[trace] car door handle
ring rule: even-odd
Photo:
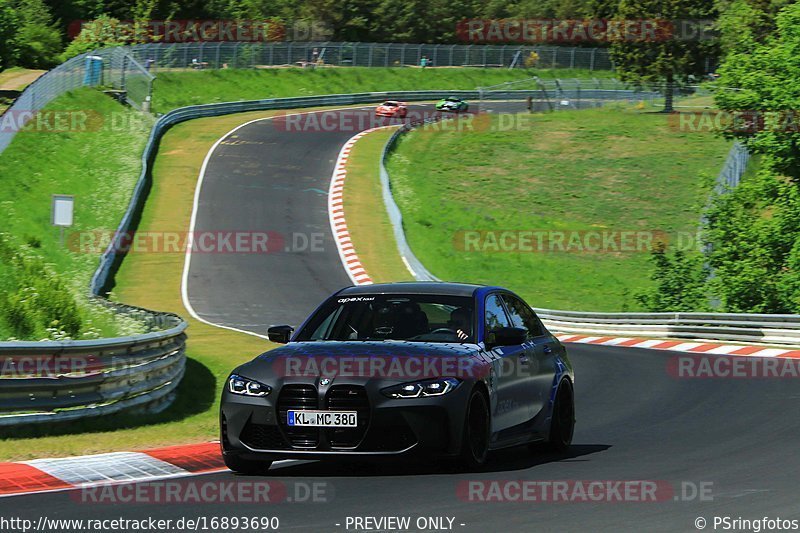
[[[529,363],[529,359],[527,355],[521,355],[519,358],[520,363],[524,364],[528,364]]]
[[[553,353],[553,349],[549,345],[545,345],[543,349],[543,353],[548,355]]]

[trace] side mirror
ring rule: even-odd
[[[284,344],[288,343],[294,331],[294,328],[288,325],[279,325],[277,326],[272,326],[268,328],[268,337],[270,341],[277,343]]]
[[[485,343],[488,349],[491,349],[498,346],[506,346],[519,345],[525,342],[528,336],[528,332],[526,329],[514,327],[503,327],[492,330],[487,334]]]

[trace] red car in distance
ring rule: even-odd
[[[386,101],[376,108],[376,116],[390,117],[395,118],[406,118],[408,110],[406,102],[392,101]]]

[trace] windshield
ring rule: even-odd
[[[296,341],[341,341],[400,340],[422,342],[474,342],[474,312],[472,298],[424,294],[426,295],[372,295],[344,296],[332,299],[315,313],[306,325],[298,334]]]

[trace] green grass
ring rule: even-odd
[[[343,205],[346,215],[349,234],[356,247],[360,262],[375,283],[413,280],[413,277],[403,263],[396,244],[391,223],[386,210],[383,206],[382,191],[379,175],[379,163],[383,148],[395,130],[395,128],[378,130],[367,135],[356,142],[347,161],[347,173],[343,193]]]
[[[162,113],[181,106],[232,101],[294,96],[381,91],[424,90],[473,90],[480,86],[486,86],[538,76],[542,78],[613,78],[613,71],[598,71],[559,69],[536,69],[522,70],[471,68],[441,68],[437,69],[348,67],[339,68],[302,69],[298,68],[214,70],[158,73],[154,86],[153,110]]]
[[[83,89],[60,97],[46,107],[47,111],[86,112],[90,118],[85,128],[79,127],[66,132],[52,133],[36,127],[19,133],[0,159],[0,208],[3,214],[0,231],[11,246],[17,250],[41,259],[75,297],[80,307],[84,324],[82,331],[85,336],[110,336],[125,333],[130,325],[113,319],[108,312],[89,306],[86,296],[89,281],[98,264],[100,250],[81,250],[78,245],[81,233],[99,231],[114,231],[126,208],[140,170],[140,157],[147,134],[147,127],[132,128],[110,127],[112,116],[118,120],[117,126],[137,115],[94,90]],[[59,230],[50,225],[51,197],[54,193],[75,195],[74,226],[67,231],[65,245],[59,243]],[[19,288],[19,268],[10,261],[0,259],[0,301]],[[13,332],[0,312],[0,338],[8,338]],[[42,338],[41,327],[35,338]]]
[[[81,421],[67,425],[45,425],[14,431],[14,436],[0,439],[0,460],[15,460],[153,448],[167,445],[208,441],[218,437],[218,401],[224,379],[234,367],[273,347],[270,343],[256,337],[207,325],[188,318],[187,372],[179,387],[177,401],[159,415],[117,415]],[[273,115],[275,111],[269,111],[195,120],[175,126],[163,138],[153,172],[154,183],[143,212],[140,231],[186,231],[191,216],[193,195],[202,162],[214,142],[236,126],[253,119]],[[116,278],[115,298],[126,303],[187,315],[181,300],[180,287],[184,256],[180,253],[132,253],[127,256]]]
[[[696,231],[713,182],[727,155],[729,143],[710,134],[680,132],[669,126],[665,115],[616,108],[564,112],[530,116],[529,126],[508,131],[415,131],[403,138],[388,164],[396,199],[403,213],[408,241],[419,258],[438,278],[503,285],[518,291],[537,307],[594,311],[639,310],[631,295],[650,285],[648,252],[464,252],[459,230],[657,231],[672,234]]]

